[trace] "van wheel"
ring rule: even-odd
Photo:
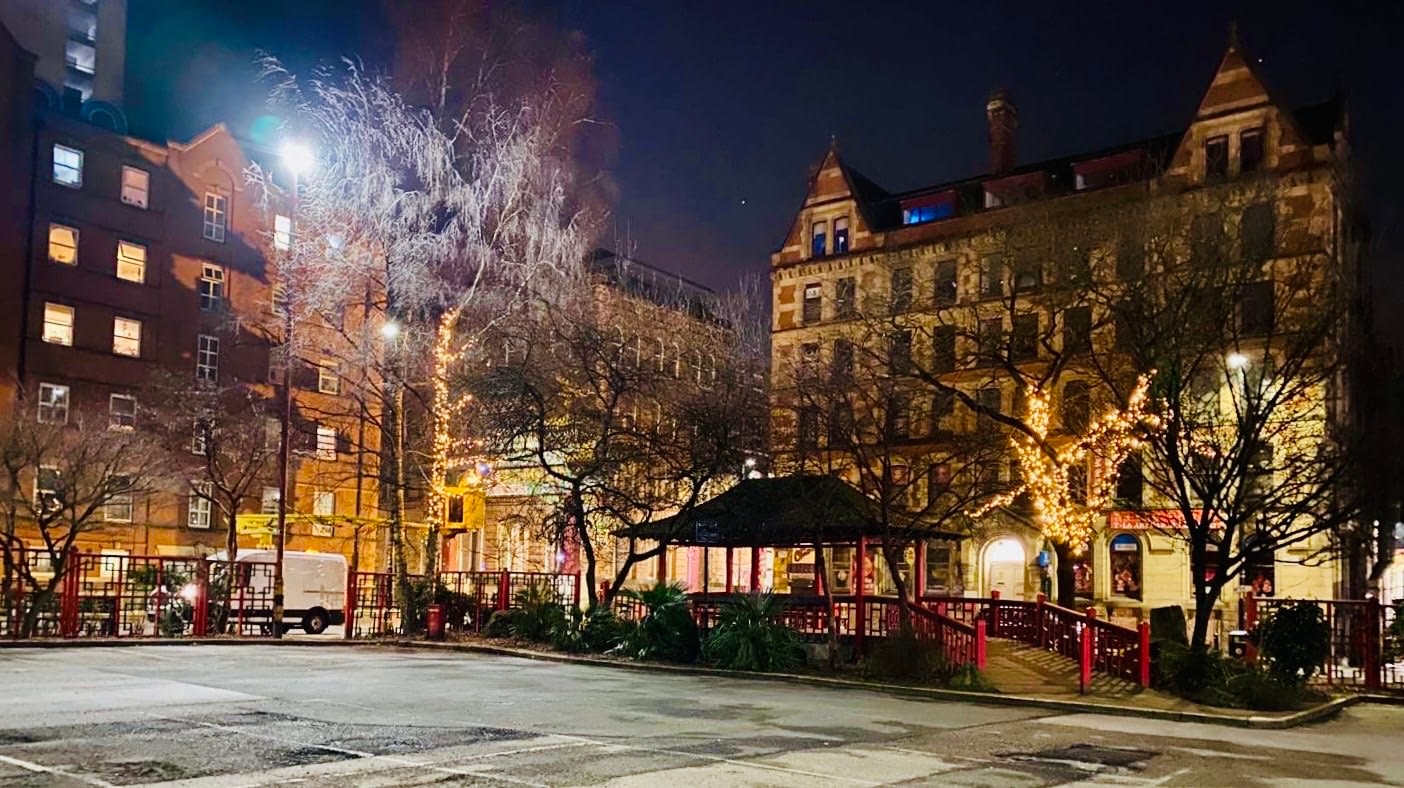
[[[329,622],[329,617],[325,610],[318,608],[314,608],[305,615],[302,622],[302,627],[307,634],[314,635],[320,634],[327,629]]]

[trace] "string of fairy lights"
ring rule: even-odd
[[[1048,442],[1053,411],[1051,393],[1038,387],[1028,393],[1025,423],[1029,431],[1015,433],[1009,438],[1022,472],[1022,481],[987,501],[972,513],[977,520],[1027,494],[1038,526],[1050,541],[1079,550],[1090,541],[1101,513],[1110,505],[1124,461],[1145,446],[1146,436],[1162,428],[1162,419],[1150,410],[1149,388],[1154,372],[1139,376],[1124,409],[1111,409],[1094,421],[1083,434],[1056,447]],[[1085,468],[1094,459],[1099,467],[1089,477],[1085,498],[1080,502],[1069,483],[1072,468]]]

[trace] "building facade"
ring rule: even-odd
[[[36,88],[48,107],[56,109],[66,106],[94,122],[115,130],[124,130],[125,123],[120,112],[124,92],[127,13],[127,0],[8,0],[0,9],[0,19],[24,49],[35,55]]]
[[[1271,96],[1235,43],[1229,47],[1194,117],[1182,132],[1046,162],[1020,163],[1014,158],[1019,119],[1011,97],[996,91],[986,106],[991,162],[986,175],[899,193],[888,192],[847,165],[832,145],[809,180],[808,191],[781,248],[772,255],[772,438],[779,470],[803,469],[808,456],[824,455],[824,420],[841,421],[808,402],[844,368],[844,380],[853,380],[854,348],[875,337],[887,344],[886,373],[916,363],[959,396],[897,395],[902,413],[887,412],[888,430],[899,424],[901,444],[884,458],[888,478],[913,473],[909,493],[935,500],[951,469],[933,464],[918,480],[915,459],[980,432],[983,413],[1024,413],[1026,388],[1011,381],[1059,381],[1050,443],[1070,440],[1098,395],[1091,375],[1078,376],[1078,353],[1117,349],[1112,313],[1077,283],[1122,277],[1153,241],[1125,242],[1131,234],[1113,220],[1131,204],[1162,204],[1173,212],[1199,216],[1196,232],[1233,239],[1234,249],[1262,241],[1268,304],[1272,302],[1272,268],[1280,261],[1315,258],[1330,266],[1344,265],[1346,238],[1340,222],[1348,207],[1336,176],[1347,155],[1339,109],[1328,105],[1289,110]],[[1172,505],[1138,477],[1124,472],[1089,544],[1074,557],[1077,597],[1123,620],[1140,619],[1161,604],[1193,607],[1195,583],[1186,542],[1174,534]],[[922,593],[1028,598],[1049,590],[1057,570],[1055,552],[1025,506],[1009,505],[986,511],[972,504],[963,519],[971,535],[958,546],[932,541],[920,563],[909,553],[897,568],[876,567],[877,586],[894,571],[908,577]],[[1243,591],[1325,599],[1337,593],[1340,577],[1324,534],[1272,552],[1244,572]],[[1022,482],[1022,469],[1006,455],[971,470],[997,487]],[[1320,386],[1312,392],[1312,419],[1321,426],[1340,420],[1340,391]],[[1082,249],[1068,241],[1072,225],[1120,229],[1122,238],[1091,238]],[[1002,375],[978,359],[990,344],[1020,372]],[[1073,473],[1084,487],[1106,472],[1093,461]],[[1081,269],[1048,265],[1057,245]],[[859,474],[830,458],[827,469],[860,484]],[[1231,618],[1236,600],[1227,588],[1220,609]],[[1233,189],[1235,203],[1211,204]],[[834,555],[829,564],[843,566],[852,556]],[[1026,239],[1021,251],[1009,246],[1016,236]],[[1216,404],[1233,395],[1213,390]],[[909,577],[922,564],[926,577]]]

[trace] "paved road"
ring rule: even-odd
[[[767,682],[676,676],[478,656],[362,647],[183,646],[57,650],[0,650],[0,787],[173,784],[190,786],[503,785],[731,786],[736,785],[1258,785],[1400,784],[1404,779],[1404,707],[1361,706],[1332,721],[1293,731],[1258,731],[1088,715],[1052,715],[1036,710],[900,699],[878,693],[812,688]]]

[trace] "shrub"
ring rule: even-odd
[[[497,610],[492,613],[482,631],[482,636],[490,638],[507,638],[513,636],[515,621],[518,611],[514,610]]]
[[[1394,608],[1393,619],[1385,634],[1384,654],[1386,662],[1396,662],[1404,660],[1404,605],[1396,604]]]
[[[957,668],[945,684],[948,689],[974,692],[995,692],[996,688],[982,672],[973,664],[968,663]]]
[[[513,619],[511,635],[532,642],[548,642],[557,628],[566,623],[566,615],[564,609],[557,603],[554,591],[547,583],[535,583],[518,590],[514,597],[514,604],[517,614]]]
[[[1161,653],[1159,684],[1188,699],[1209,705],[1260,710],[1284,710],[1298,708],[1307,696],[1303,688],[1270,672],[1210,650],[1194,651],[1178,644],[1164,643]]]
[[[723,605],[719,612],[717,622],[707,640],[705,651],[708,661],[727,669],[754,671],[774,671],[790,669],[803,662],[802,644],[798,635],[781,621],[783,603],[772,594],[753,594],[738,597]]]
[[[913,629],[908,626],[878,642],[863,662],[864,672],[872,677],[881,679],[926,682],[937,680],[949,672],[949,666],[939,644],[934,641],[918,638]]]
[[[1303,688],[1294,683],[1285,681],[1275,674],[1255,667],[1245,666],[1244,671],[1229,677],[1225,689],[1230,705],[1251,709],[1272,711],[1291,710],[1298,708],[1304,700]]]
[[[621,643],[620,650],[633,658],[683,662],[695,662],[700,652],[699,634],[690,610],[685,589],[679,584],[660,584],[645,590],[624,589],[620,593],[643,604],[645,609],[643,614]]]
[[[1329,656],[1330,628],[1320,607],[1313,602],[1303,601],[1277,610],[1274,615],[1261,625],[1259,634],[1261,646],[1269,670],[1279,681],[1296,685],[1304,684]]]
[[[628,624],[617,619],[611,610],[601,606],[597,606],[584,613],[576,609],[570,610],[551,634],[551,643],[553,648],[570,653],[601,653],[616,648],[622,642],[628,631]]]

